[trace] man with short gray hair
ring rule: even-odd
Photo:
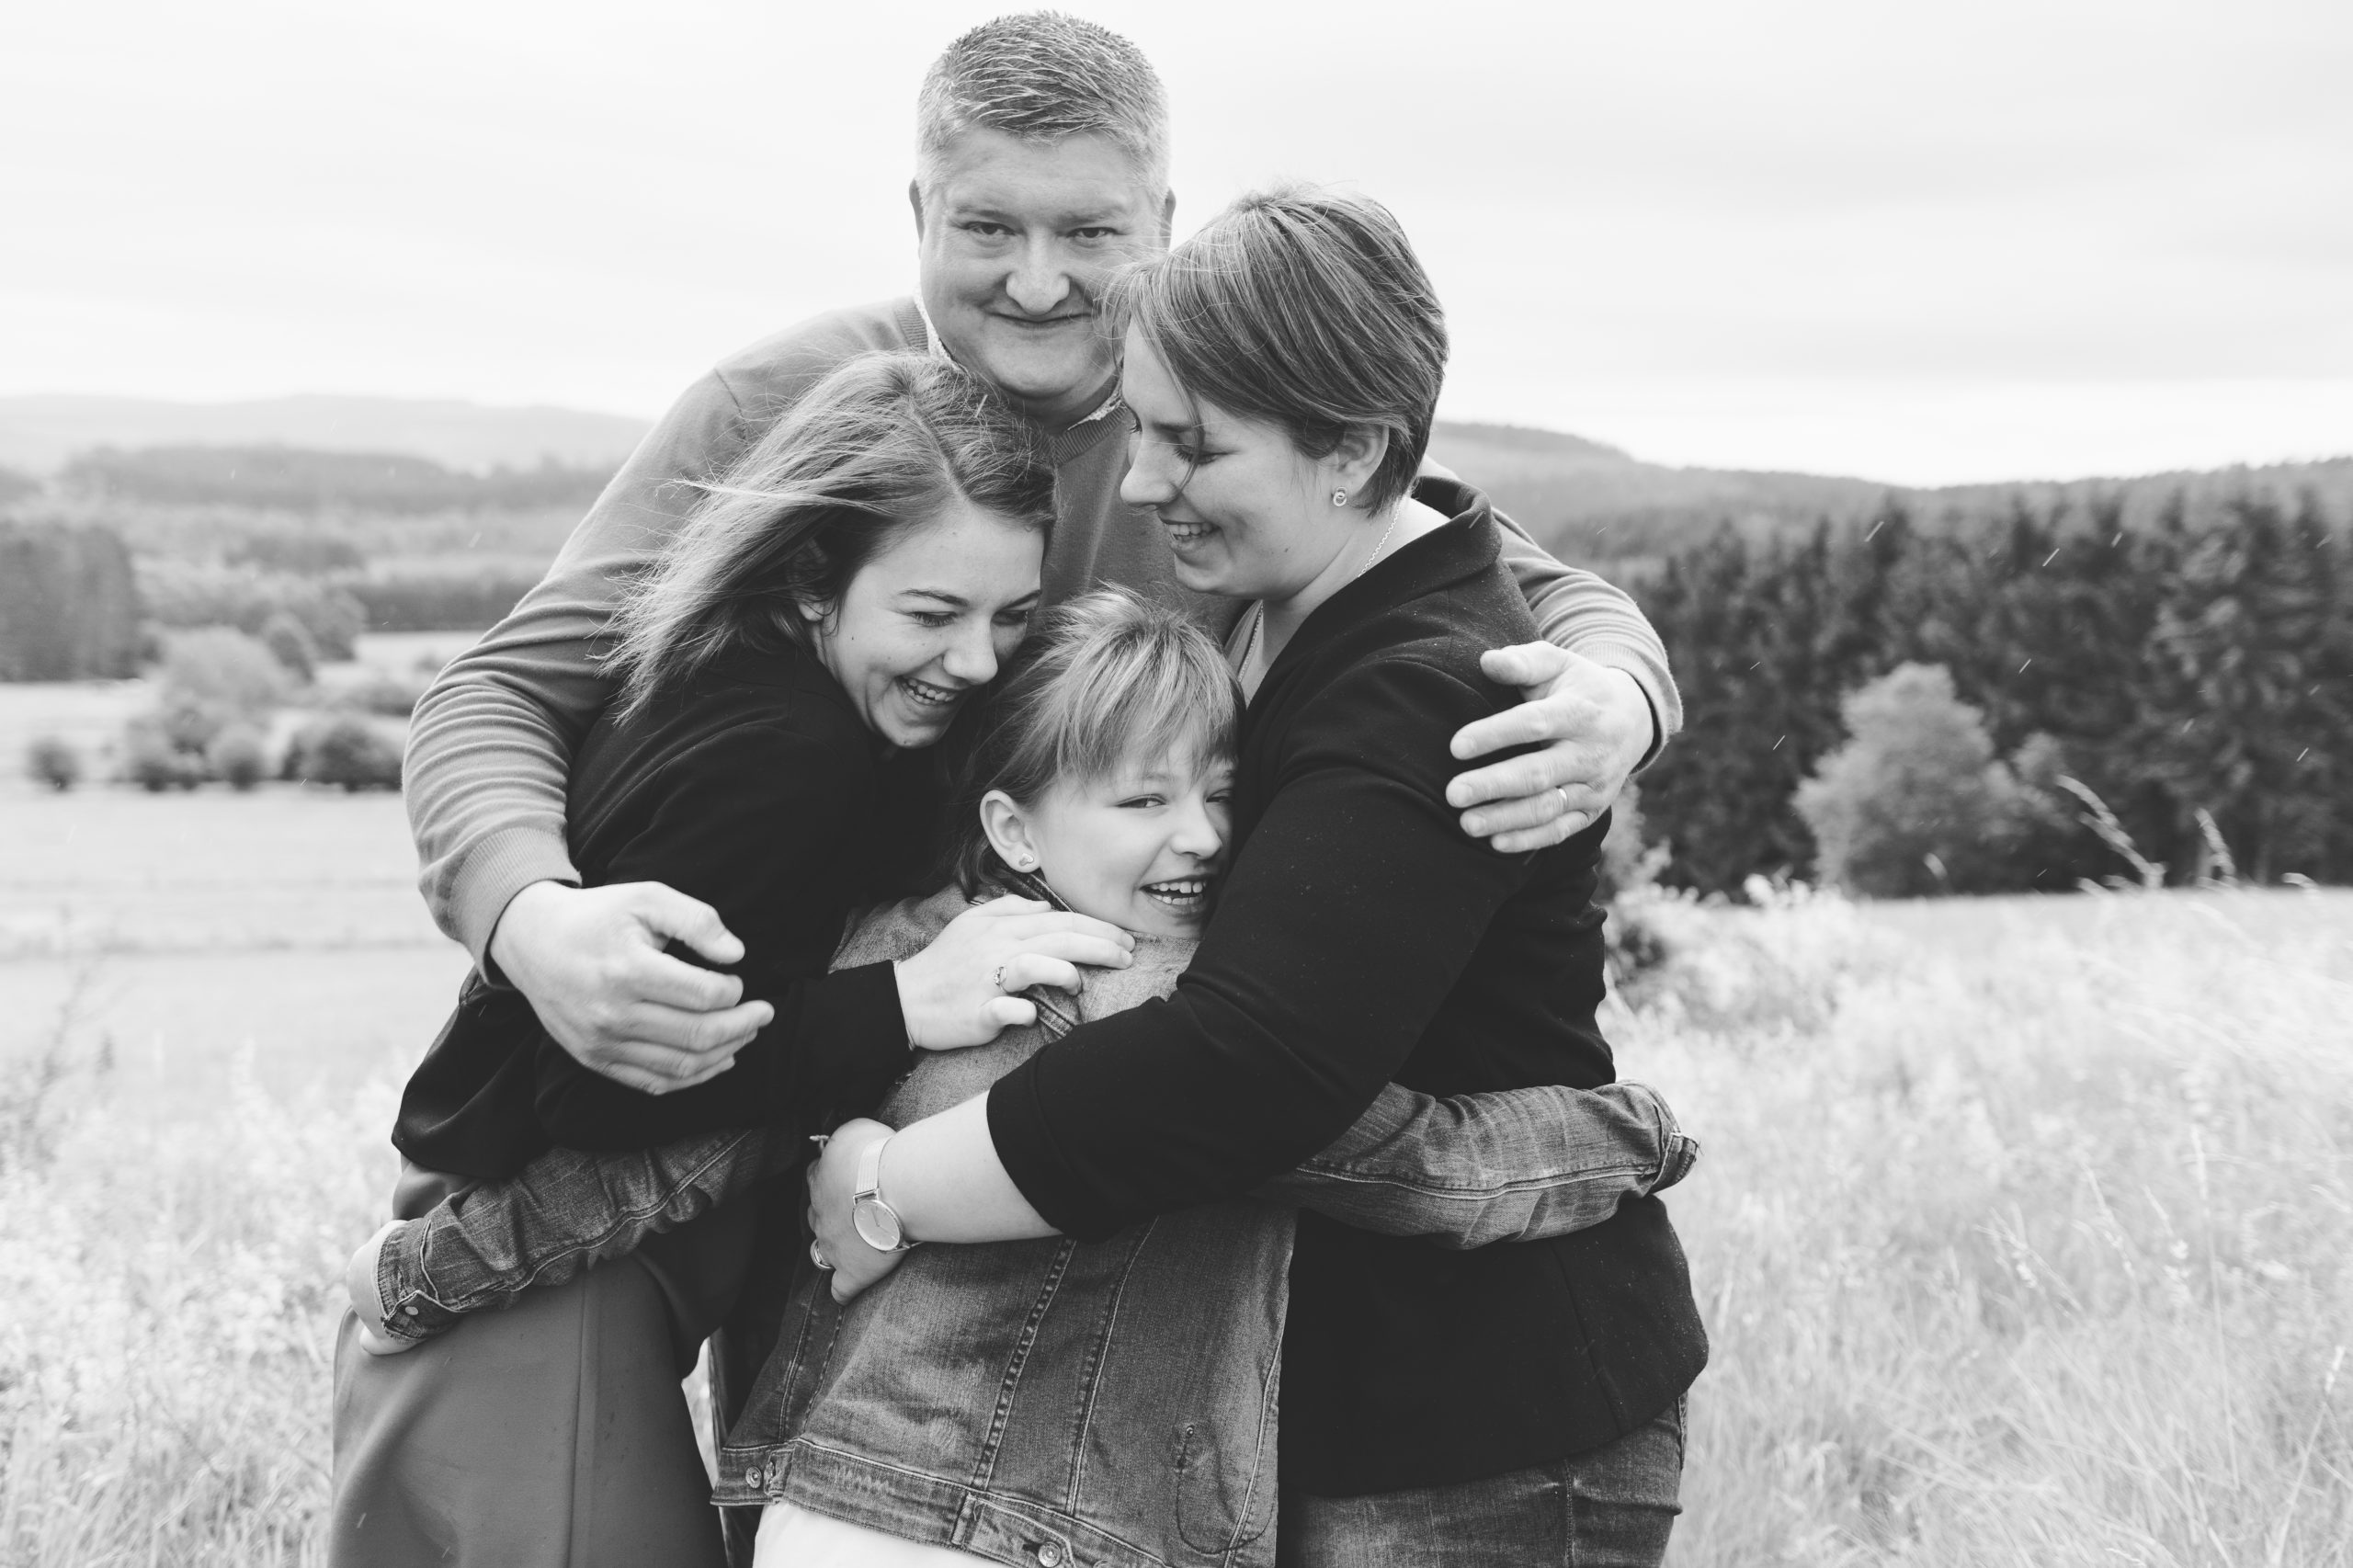
[[[918,235],[918,293],[813,317],[725,360],[687,391],[599,497],[540,584],[472,650],[449,665],[416,707],[407,759],[407,802],[423,864],[421,886],[439,926],[468,948],[489,979],[521,989],[553,1038],[586,1065],[645,1092],[663,1093],[712,1077],[772,1015],[733,978],[665,954],[674,938],[722,965],[742,953],[710,907],[651,882],[582,889],[566,850],[564,811],[568,756],[611,691],[598,663],[623,585],[655,558],[697,498],[690,482],[718,475],[803,392],[845,358],[876,348],[938,352],[987,377],[1038,424],[1058,465],[1059,518],[1043,573],[1048,605],[1110,582],[1188,608],[1222,633],[1233,607],[1191,597],[1174,581],[1166,543],[1119,500],[1127,458],[1113,347],[1095,318],[1100,286],[1120,263],[1166,250],[1171,230],[1166,100],[1157,76],[1135,45],[1096,24],[1053,12],[1001,17],[956,39],[929,70],[919,95],[916,176],[908,187]],[[1626,596],[1590,574],[1564,567],[1510,528],[1505,552],[1548,642],[1487,655],[1490,676],[1529,689],[1528,704],[1465,729],[1453,745],[1459,758],[1533,744],[1542,747],[1458,778],[1449,791],[1469,831],[1515,853],[1559,842],[1607,809],[1631,770],[1679,727],[1680,707],[1658,637]]]

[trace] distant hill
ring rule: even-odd
[[[414,454],[458,470],[532,469],[550,460],[565,467],[612,469],[622,461],[649,427],[642,419],[551,406],[495,407],[463,402],[313,395],[240,403],[196,403],[112,397],[47,395],[0,398],[0,464],[45,474],[62,467],[74,454],[99,447],[280,446],[325,451]]]
[[[1440,422],[1434,433],[1431,456],[1483,488],[1558,555],[1583,561],[1654,561],[1730,526],[1753,538],[1799,533],[1824,519],[1842,525],[1870,518],[1892,501],[1924,519],[1962,525],[2004,515],[2016,501],[2081,507],[2099,497],[2120,497],[2128,526],[2143,526],[2178,491],[2202,518],[2234,494],[2318,495],[2333,517],[2353,517],[2353,460],[2143,476],[1912,490],[1849,477],[1665,466],[1571,434],[1506,425]],[[217,404],[62,396],[0,398],[0,464],[54,477],[76,455],[108,446],[151,472],[168,466],[191,483],[203,464],[189,449],[290,448],[278,467],[304,468],[303,484],[328,466],[299,460],[300,454],[372,454],[380,472],[387,457],[414,456],[470,475],[536,474],[569,493],[593,494],[596,479],[619,465],[649,426],[641,419],[554,407],[499,408],[460,402],[315,396]],[[234,483],[250,486],[259,476],[239,460]],[[486,492],[472,505],[495,505]]]

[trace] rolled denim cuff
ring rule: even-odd
[[[378,1295],[383,1308],[382,1331],[390,1337],[415,1343],[429,1339],[456,1325],[462,1317],[433,1297],[424,1266],[424,1244],[428,1224],[420,1221],[409,1221],[394,1231],[379,1251],[376,1267]]]

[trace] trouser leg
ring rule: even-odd
[[[1612,1444],[1547,1464],[1460,1484],[1332,1499],[1285,1491],[1279,1523],[1279,1568],[1387,1568],[1405,1562],[1423,1568],[1513,1568],[1548,1563],[1565,1568],[1658,1568],[1676,1517],[1683,1456],[1683,1413],[1680,1401],[1643,1427]]]

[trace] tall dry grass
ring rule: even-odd
[[[1686,1505],[1672,1561],[1679,1564],[2315,1564],[2353,1559],[2353,903],[2335,895],[2115,899],[2062,923],[2022,913],[1992,942],[1893,937],[1844,902],[1790,897],[1764,914],[1660,909],[1688,961],[1618,1025],[1621,1062],[1665,1088],[1707,1146],[1699,1170],[1674,1207],[1713,1335],[1713,1364],[1694,1393]]]
[[[11,1062],[0,1096],[0,1562],[32,1568],[164,1564],[229,1568],[324,1562],[320,1528],[327,1492],[329,1351],[340,1304],[339,1267],[389,1191],[392,1162],[383,1137],[393,1106],[389,1077],[351,1105],[278,1100],[259,1090],[247,1066],[232,1071],[218,1095],[191,1118],[136,1124],[110,1113],[108,1052],[62,1029],[33,1064]]]
[[[1611,1019],[1628,1072],[1665,1087],[1708,1149],[1698,1173],[1673,1198],[1716,1348],[1697,1391],[1677,1564],[2264,1564],[2353,1562],[2353,899],[2290,896],[2030,904],[1994,937],[1983,906],[1952,906],[1950,935],[1890,936],[1883,914],[1829,899],[1785,898],[1763,912],[1651,907],[1677,957]],[[0,1064],[0,1562],[31,1564],[315,1562],[325,1495],[328,1361],[340,1261],[369,1227],[388,1182],[389,1076],[347,1105],[273,1099],[233,1072],[213,1101],[133,1123],[110,1094],[105,1054],[68,1020],[35,1062]]]

